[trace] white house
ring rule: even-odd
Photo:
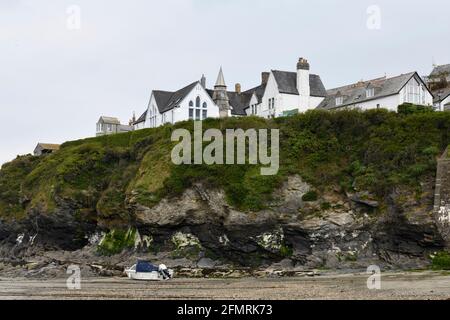
[[[168,91],[154,90],[151,94],[147,109],[134,124],[134,129],[152,128],[160,126],[168,123],[173,124],[177,122],[188,120],[203,120],[207,118],[219,118],[219,108],[214,102],[212,98],[204,86],[204,76],[201,81],[196,81],[181,89],[176,91]]]
[[[247,108],[253,91],[241,92],[240,85],[236,84],[235,91],[228,91],[221,67],[214,89],[206,89],[206,80],[203,75],[201,81],[196,81],[181,89],[176,91],[166,91],[154,90],[151,94],[147,109],[133,124],[135,130],[146,128],[154,128],[168,123],[173,124],[181,121],[190,120],[204,120],[207,118],[215,118],[233,116],[246,116],[245,108]]]
[[[297,67],[297,72],[290,72],[273,70],[269,72],[263,72],[260,85],[242,92],[240,84],[235,84],[235,91],[228,91],[221,67],[214,89],[206,89],[206,81],[205,77],[177,91],[164,91],[156,90],[152,91],[147,110],[134,123],[134,130],[157,127],[169,123],[174,123],[187,120],[203,120],[207,118],[215,118],[231,116],[240,116],[255,115],[268,118],[297,113],[316,108],[325,99],[326,91],[320,77],[309,72],[309,64],[306,59],[300,58]]]
[[[122,125],[118,119],[114,117],[111,117],[101,116],[98,121],[96,125],[96,136],[101,136],[120,133],[132,131],[133,130],[133,126],[129,125]]]
[[[433,95],[421,77],[415,72],[410,73],[390,78],[383,77],[367,81],[361,81],[357,83],[333,89],[327,91],[327,98],[319,105],[318,109],[334,110],[344,108],[358,108],[364,110],[380,108],[384,108],[393,111],[397,111],[399,105],[406,103],[410,103],[420,105],[433,106]]]
[[[434,106],[437,111],[450,111],[450,88],[447,88],[443,89],[437,90],[433,92],[434,96]]]
[[[249,106],[246,110],[247,115],[255,115],[267,118],[271,118],[304,112],[311,109],[315,109],[325,98],[327,93],[320,77],[320,76],[310,73],[310,65],[306,59],[300,58],[297,64],[297,71],[293,72],[274,70],[268,73],[263,73],[262,78],[262,83],[259,87],[255,88],[250,101]]]

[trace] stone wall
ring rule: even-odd
[[[440,233],[447,242],[450,242],[450,161],[449,152],[450,148],[447,148],[443,155],[438,161],[437,167],[436,182],[435,195],[434,208],[434,212],[435,218],[439,228]]]

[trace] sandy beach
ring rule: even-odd
[[[311,277],[274,278],[209,279],[198,279],[176,278],[172,280],[163,282],[138,282],[124,278],[117,277],[111,278],[93,278],[81,279],[81,290],[69,290],[66,285],[66,279],[35,280],[20,278],[0,278],[0,299],[4,300],[19,299],[111,299],[178,299],[182,300],[195,299],[267,299],[271,300],[284,299],[362,299],[366,300],[379,299],[385,300],[410,299],[430,299],[445,300],[450,299],[450,275],[439,272],[412,272],[408,273],[386,273],[381,276],[381,290],[368,290],[367,285],[367,274],[324,275]]]

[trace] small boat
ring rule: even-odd
[[[169,269],[163,264],[156,266],[148,261],[139,261],[129,269],[125,269],[125,273],[127,274],[128,278],[135,280],[156,281],[168,280],[172,278],[174,273],[173,270]]]

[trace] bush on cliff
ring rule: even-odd
[[[342,191],[367,190],[381,198],[397,186],[406,185],[419,188],[421,179],[434,176],[436,167],[436,159],[450,143],[450,113],[427,113],[398,114],[381,110],[373,110],[364,112],[354,111],[313,111],[289,117],[270,120],[253,117],[221,119],[208,119],[203,122],[203,129],[216,128],[223,130],[230,128],[280,128],[280,170],[276,176],[260,176],[259,166],[247,165],[189,165],[175,166],[170,159],[171,149],[176,143],[170,141],[172,131],[177,128],[193,129],[193,122],[188,121],[153,129],[146,129],[128,133],[69,142],[63,144],[60,150],[54,154],[38,158],[30,156],[21,157],[4,166],[0,172],[0,218],[5,219],[23,218],[33,207],[49,214],[63,205],[84,213],[81,219],[90,219],[106,225],[117,225],[133,223],[134,217],[133,207],[137,204],[152,207],[164,197],[176,197],[194,183],[200,181],[211,187],[218,187],[223,189],[230,204],[241,210],[255,211],[265,207],[270,202],[273,191],[291,174],[298,174],[320,191],[327,188],[339,186]]]

